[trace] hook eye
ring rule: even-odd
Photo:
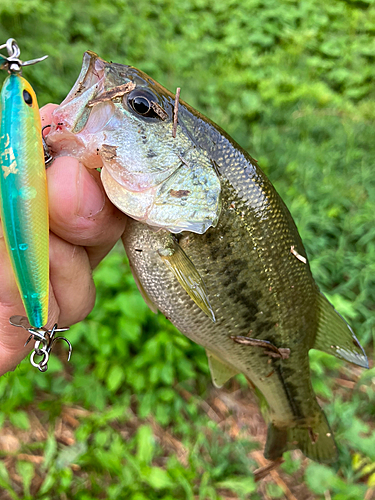
[[[39,371],[43,372],[47,371],[48,367],[49,353],[44,347],[37,352],[34,350],[31,354],[30,359],[30,363],[35,367],[39,369]],[[42,360],[38,363],[37,364],[34,360],[35,355],[43,356]]]

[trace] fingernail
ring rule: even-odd
[[[105,200],[105,196],[103,191],[93,177],[85,168],[81,163],[80,163],[77,178],[77,189],[78,193],[77,214],[80,217],[89,218],[94,216],[100,212],[104,208]]]

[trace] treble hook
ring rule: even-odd
[[[6,48],[9,56],[5,56],[2,54],[0,54],[0,59],[1,67],[6,67],[9,73],[21,73],[23,66],[27,66],[32,65],[44,60],[48,57],[47,55],[40,58],[35,59],[27,61],[23,61],[19,59],[20,54],[20,50],[15,39],[11,38],[4,44],[0,45],[0,50]]]
[[[59,328],[56,322],[51,330],[44,328],[33,328],[29,323],[26,317],[16,315],[18,316],[12,316],[9,321],[11,325],[25,329],[30,334],[25,344],[25,347],[33,338],[35,341],[34,349],[30,357],[30,363],[40,371],[43,372],[47,371],[48,367],[48,363],[51,351],[55,342],[59,340],[63,340],[67,343],[69,348],[68,355],[68,361],[70,361],[72,350],[72,346],[68,339],[61,336],[55,337],[56,332],[64,332],[70,329],[69,327]],[[37,364],[34,360],[35,356],[42,356],[42,358]]]

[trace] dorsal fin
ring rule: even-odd
[[[323,294],[319,294],[318,300],[319,314],[319,321],[317,333],[313,348],[317,349],[365,368],[369,368],[367,357],[363,349],[350,326],[334,308],[331,303],[327,300]]]

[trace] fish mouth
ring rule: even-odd
[[[50,133],[46,136],[46,141],[51,150],[53,156],[69,155],[81,158],[87,146],[87,137],[80,133],[88,125],[93,108],[87,106],[90,100],[94,99],[104,90],[106,77],[106,68],[109,64],[92,51],[84,52],[82,67],[79,75],[75,83],[65,99],[62,102],[53,112]],[[88,134],[97,132],[110,118],[114,112],[113,104],[109,102],[103,104],[102,108],[104,112],[100,113],[101,118],[99,118],[98,110],[96,110],[96,117],[88,131]]]
[[[82,65],[80,73],[75,83],[65,99],[61,104],[61,107],[84,93],[88,90],[96,86],[96,89],[99,90],[98,83],[103,81],[105,67],[107,63],[95,53],[91,51],[84,52]]]

